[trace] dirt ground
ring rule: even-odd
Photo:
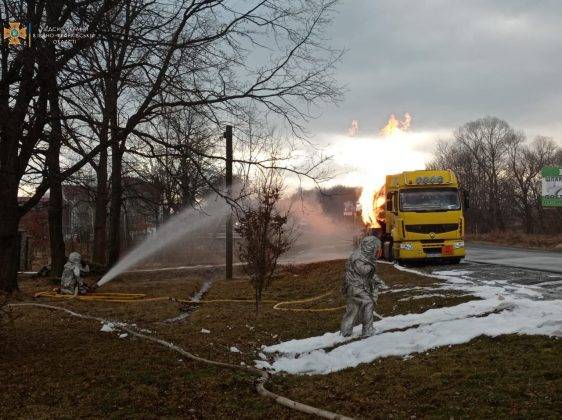
[[[243,418],[299,418],[303,416],[257,395],[254,389],[255,376],[194,362],[155,344],[129,336],[119,339],[119,332],[103,333],[99,321],[84,320],[41,308],[19,307],[10,309],[8,322],[0,330],[0,418],[65,418],[88,417],[129,418],[211,418],[236,416]],[[562,341],[543,337],[505,336],[496,339],[480,338],[464,345],[438,349],[406,359],[387,358],[329,375],[317,376],[275,375],[266,387],[287,397],[343,414],[362,418],[451,417],[527,417],[558,418],[562,412]],[[264,301],[257,316],[253,302],[208,302],[193,307],[173,300],[127,303],[114,303],[40,298],[35,301],[61,306],[107,319],[126,322],[151,331],[151,335],[166,339],[199,356],[231,363],[253,365],[260,347],[293,338],[302,338],[338,329],[343,309],[321,312],[298,312],[273,310],[275,302],[300,300],[328,293],[324,298],[306,303],[284,305],[289,308],[337,308],[344,304],[339,292],[343,260],[283,268],[263,297]],[[149,297],[188,299],[210,278],[217,279],[203,300],[252,299],[252,289],[244,278],[227,282],[220,271],[174,271],[128,273],[100,290],[104,292],[145,293]],[[471,298],[452,292],[446,297],[400,300],[413,292],[381,294],[378,312],[384,315],[423,311],[435,307],[454,305]],[[391,288],[432,284],[437,280],[399,271],[388,265],[379,265],[379,274]],[[21,280],[22,291],[16,298],[20,301],[31,301],[34,293],[54,287],[50,280],[26,278]],[[180,322],[163,322],[179,315],[188,307],[193,312]],[[234,353],[229,350],[233,345],[242,353]]]

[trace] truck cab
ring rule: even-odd
[[[400,262],[438,260],[444,260],[451,263],[458,263],[465,256],[463,208],[467,205],[455,174],[450,170],[421,170],[386,176],[385,187],[382,191],[385,196],[384,210],[381,222],[381,239],[383,243],[383,254],[386,259]]]

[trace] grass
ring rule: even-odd
[[[406,360],[393,357],[325,376],[279,376],[275,378],[276,391],[295,399],[308,398],[311,404],[323,404],[329,401],[332,409],[352,416],[369,417],[371,413],[378,417],[437,417],[446,418],[459,417],[488,418],[507,417],[556,418],[562,411],[562,403],[559,393],[562,388],[562,347],[558,341],[542,337],[505,336],[493,339],[482,337],[464,345],[436,349],[425,354],[416,355]]]
[[[246,418],[292,418],[301,416],[254,393],[254,376],[195,363],[157,345],[133,338],[118,339],[116,333],[99,333],[100,323],[68,317],[61,313],[35,308],[13,308],[9,322],[0,333],[0,417],[49,418],[101,417],[116,418],[208,418],[236,416]],[[276,375],[268,387],[277,392],[300,401],[356,417],[465,416],[510,416],[557,417],[562,410],[558,394],[562,386],[562,342],[544,337],[505,336],[497,339],[479,338],[465,345],[439,349],[407,359],[389,358],[326,376]],[[273,310],[273,303],[263,303],[258,316],[252,303],[202,303],[181,323],[167,324],[160,321],[179,315],[182,304],[169,301],[122,304],[102,302],[56,301],[56,305],[102,317],[134,323],[203,357],[238,364],[252,364],[260,347],[289,339],[307,337],[338,329],[342,311],[308,313]],[[344,303],[339,291],[344,264],[343,260],[283,268],[264,295],[264,300],[282,301],[302,299],[330,292],[324,299],[291,307],[327,308],[340,306]],[[152,296],[190,297],[211,275],[220,278],[221,272],[166,271],[146,273],[130,273],[107,285],[102,291],[147,293]],[[384,315],[424,311],[433,307],[454,305],[473,298],[451,292],[444,297],[402,300],[413,292],[381,294],[378,312]],[[217,280],[204,299],[250,299],[253,291],[245,280],[225,281]],[[399,271],[388,265],[379,265],[379,274],[392,289],[410,286],[429,286],[437,280]],[[18,300],[28,301],[34,292],[52,287],[47,280],[25,279]],[[236,346],[242,353],[229,352],[230,346]],[[201,334],[201,328],[209,329],[211,334]]]
[[[529,248],[545,249],[549,250],[562,251],[562,234],[527,234],[523,232],[513,231],[506,231],[504,232],[496,231],[484,234],[467,234],[466,237],[468,241],[482,242],[510,246]]]

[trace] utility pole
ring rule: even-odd
[[[233,128],[231,125],[227,125],[224,135],[226,142],[226,192],[228,197],[231,198],[232,190],[232,174],[233,152],[232,137],[233,139]],[[233,231],[232,214],[230,213],[226,222],[226,279],[231,280],[233,276]]]

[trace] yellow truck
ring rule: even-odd
[[[386,182],[378,197],[374,197],[374,202],[382,203],[381,195],[384,195],[384,204],[377,214],[379,229],[375,229],[383,242],[383,257],[390,261],[407,262],[411,261],[444,260],[451,263],[458,263],[465,255],[464,233],[465,227],[463,209],[468,207],[468,198],[461,190],[455,173],[450,170],[419,170],[386,176]]]

